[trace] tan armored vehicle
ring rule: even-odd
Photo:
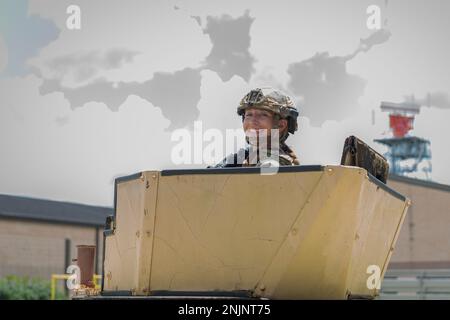
[[[384,275],[410,201],[361,167],[344,165],[328,166],[280,166],[278,174],[261,174],[260,167],[149,171],[117,179],[115,190],[115,216],[108,221],[105,233],[102,297],[209,297],[267,298],[272,299],[330,299],[375,298]]]

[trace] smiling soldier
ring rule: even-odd
[[[257,88],[251,91],[242,98],[236,113],[242,117],[243,126],[246,136],[247,147],[244,149],[240,149],[237,153],[229,155],[213,168],[251,166],[264,166],[268,159],[275,160],[279,166],[299,165],[298,159],[294,152],[285,142],[290,134],[294,134],[298,127],[297,120],[298,112],[293,102],[290,97],[277,90],[270,88]]]

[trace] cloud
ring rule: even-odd
[[[164,115],[171,123],[170,129],[190,125],[198,116],[197,104],[200,99],[200,62],[211,49],[211,44],[197,23],[183,12],[174,11],[172,6],[162,1],[149,2],[145,1],[137,1],[135,5],[124,8],[119,1],[106,1],[102,2],[78,1],[82,17],[82,30],[72,31],[64,29],[59,39],[43,50],[40,55],[31,61],[36,75],[44,79],[40,89],[41,94],[49,94],[59,92],[67,99],[72,109],[83,107],[92,102],[104,103],[110,110],[117,111],[128,97],[135,95],[160,107]],[[55,20],[57,24],[63,26],[65,15],[60,14],[70,2],[64,1],[48,7],[43,3],[34,2],[30,10]],[[132,21],[121,18],[127,14],[133,17]],[[108,15],[104,14],[104,7],[108,7]],[[105,37],[105,34],[114,34],[114,37]],[[190,50],[180,50],[188,46]],[[184,65],[178,69],[173,67]]]
[[[200,93],[201,75],[198,69],[187,68],[173,73],[167,73],[159,72],[155,74],[154,78],[136,86],[133,93],[149,101],[154,105],[160,107],[164,116],[171,121],[170,129],[181,127],[188,125],[198,118],[199,112],[197,106],[200,99]]]
[[[202,25],[202,20],[200,16],[191,16],[191,18],[193,18],[201,28]]]
[[[392,35],[390,31],[386,29],[381,29],[374,32],[369,36],[367,38],[363,39],[360,40],[360,45],[352,56],[352,58],[358,53],[362,51],[362,52],[366,52],[370,50],[373,46],[382,44],[388,41],[391,36]]]
[[[136,83],[119,83],[115,84],[104,79],[97,79],[91,83],[77,88],[71,88],[63,87],[58,80],[50,79],[52,80],[45,79],[40,88],[40,93],[44,95],[55,92],[62,92],[64,96],[68,101],[72,109],[80,108],[91,102],[103,103],[112,111],[117,111],[127,98],[134,91],[133,87],[140,86]]]
[[[7,47],[9,57],[7,66],[3,71],[5,75],[13,76],[17,75],[21,76],[26,74],[29,70],[27,64],[27,60],[36,55],[39,50],[58,38],[59,31],[53,22],[42,18],[36,15],[27,15],[28,0],[17,0],[15,1],[0,1],[0,10],[2,17],[0,24],[0,29]]]
[[[398,106],[402,108],[413,109],[419,112],[423,110],[425,106],[429,108],[433,107],[441,109],[450,109],[450,103],[449,94],[445,92],[439,91],[426,93],[425,97],[417,99],[414,94],[410,95],[404,95],[404,101],[396,104]]]
[[[114,114],[102,104],[92,103],[72,111],[62,95],[57,93],[41,96],[38,90],[42,80],[33,75],[22,78],[0,79],[0,89],[2,93],[2,108],[0,108],[0,147],[2,154],[0,161],[0,193],[19,194],[46,198],[112,206],[113,194],[112,178],[121,175],[134,173],[144,170],[161,169],[171,167],[170,150],[172,144],[167,129],[169,122],[162,114],[160,109],[152,106],[149,102],[131,95]]]
[[[138,52],[128,50],[121,48],[114,48],[100,52],[93,51],[82,53],[72,53],[56,57],[48,61],[47,65],[50,71],[50,77],[60,79],[71,75],[75,83],[85,82],[97,76],[100,71],[105,70],[119,69],[126,63],[131,63]]]
[[[299,62],[290,64],[287,71],[290,77],[288,84],[288,89],[296,95],[300,106],[302,115],[308,117],[313,125],[320,125],[326,120],[343,120],[352,116],[352,113],[359,107],[358,100],[364,93],[365,86],[367,81],[361,77],[347,72],[347,63],[360,53],[369,51],[372,47],[387,42],[391,35],[389,31],[381,29],[375,32],[366,39],[361,39],[358,47],[353,53],[345,56],[332,56],[327,52],[316,53],[313,57]]]
[[[202,33],[201,29],[195,21],[181,10],[175,10],[170,2],[158,0],[153,1],[135,0],[132,5],[124,5],[121,0],[76,1],[81,11],[81,30],[70,30],[65,27],[67,17],[66,8],[74,2],[70,0],[39,0],[31,2],[30,11],[52,19],[62,30],[60,37],[42,50],[38,56],[29,61],[46,80],[55,78],[55,70],[49,62],[64,58],[72,63],[70,68],[58,74],[62,86],[73,88],[81,87],[96,78],[103,78],[111,82],[144,82],[153,78],[155,73],[160,72],[172,73],[189,67],[195,69],[201,66],[202,60],[210,52],[212,45],[207,35]],[[77,80],[87,79],[81,83]],[[104,65],[109,61],[112,65]]]
[[[342,120],[351,116],[352,111],[358,107],[358,98],[363,95],[366,81],[358,76],[347,73],[346,65],[347,59],[343,57],[330,56],[328,52],[318,53],[311,58],[298,63],[290,64],[287,72],[290,76],[290,80],[288,84],[288,89],[296,95],[300,105],[302,115],[308,117],[313,125],[320,125],[326,120]]]
[[[439,92],[441,91],[437,92],[433,92],[428,94],[424,98],[416,100],[416,103],[420,104],[421,106],[436,107],[442,109],[450,109],[450,103],[449,94],[445,92]]]
[[[197,119],[199,113],[197,107],[200,97],[200,91],[201,75],[198,69],[187,68],[173,73],[166,73],[160,72],[155,74],[153,78],[142,83],[134,82],[121,82],[115,83],[102,79],[98,79],[86,85],[76,88],[71,88],[63,87],[59,80],[51,79],[45,79],[40,87],[40,94],[46,94],[57,92],[62,92],[64,96],[69,102],[72,109],[79,108],[91,102],[97,102],[104,103],[106,107],[113,111],[117,111],[120,107],[130,95],[136,95],[158,107],[160,107],[163,115],[171,122],[170,129],[187,126]]]
[[[250,28],[255,18],[249,17],[249,11],[240,17],[234,18],[228,15],[223,15],[219,17],[208,16],[206,26],[203,30],[210,38],[213,45],[210,54],[206,57],[204,68],[217,72],[223,81],[228,81],[235,75],[239,76],[248,81],[255,70],[253,65],[256,59],[249,53],[249,49],[251,40],[250,33]]]

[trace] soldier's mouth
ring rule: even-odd
[[[261,132],[267,131],[267,129],[261,128],[257,127],[259,128],[250,128],[247,130],[252,130],[258,132],[258,133]]]

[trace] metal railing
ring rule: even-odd
[[[52,274],[51,279],[51,285],[50,300],[55,300],[56,298],[56,285],[58,280],[63,280],[67,281],[71,275],[69,274]],[[103,276],[94,274],[93,278],[93,282],[95,285],[95,289],[100,289],[100,282],[102,277]]]

